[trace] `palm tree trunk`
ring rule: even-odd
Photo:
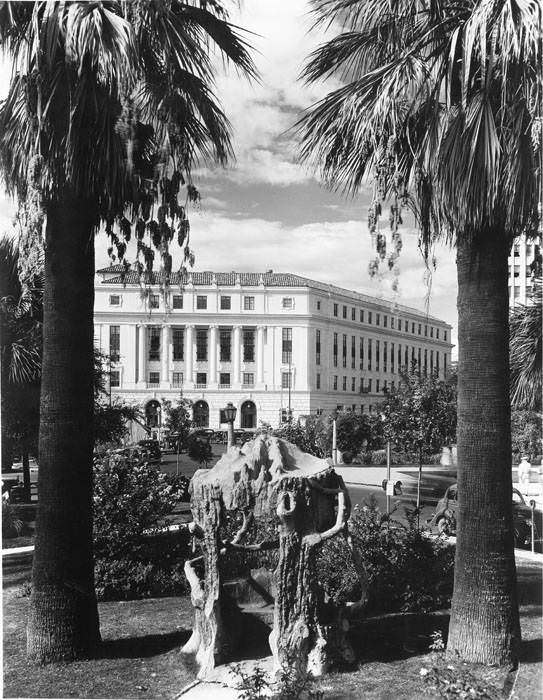
[[[458,405],[458,493],[459,505],[454,585],[448,651],[457,652],[467,661],[501,665],[515,662],[518,653],[520,638],[513,537],[509,372],[507,262],[509,248],[504,231],[488,230],[471,239],[458,240],[457,249],[459,340]]]
[[[35,550],[32,579],[33,586],[27,635],[28,657],[41,663],[89,656],[99,640],[99,623],[94,589],[92,533],[93,377],[94,218],[90,203],[64,196],[47,208],[44,299],[43,354],[40,411],[38,503]]]

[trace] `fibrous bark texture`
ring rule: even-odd
[[[186,570],[196,611],[194,632],[183,651],[195,654],[200,667],[199,677],[206,677],[215,665],[226,658],[233,649],[232,625],[225,625],[225,610],[231,620],[234,613],[231,605],[221,588],[221,559],[232,548],[240,549],[252,518],[276,517],[278,541],[246,545],[251,551],[277,546],[279,553],[276,582],[274,625],[270,640],[276,670],[294,669],[299,674],[320,675],[326,671],[331,657],[338,653],[349,657],[349,651],[341,632],[337,633],[336,626],[345,624],[339,615],[324,604],[316,569],[316,548],[320,542],[343,531],[350,513],[350,505],[344,484],[328,463],[301,452],[297,447],[279,439],[262,435],[240,449],[234,447],[210,470],[198,470],[192,481],[193,532],[201,539],[202,555],[187,563]],[[244,515],[240,530],[228,541],[220,542],[219,533],[222,519],[228,511],[241,511]],[[203,573],[196,570],[203,563]]]
[[[74,659],[91,655],[99,639],[98,615],[94,587],[92,536],[93,373],[94,217],[89,203],[67,199],[48,206],[47,216],[44,298],[44,323],[39,448],[38,508],[29,620],[27,631],[27,651],[30,658],[40,663]]]
[[[468,661],[499,665],[513,663],[517,658],[520,636],[515,569],[511,497],[512,489],[509,394],[507,257],[509,248],[504,231],[488,230],[476,236],[459,240],[457,254],[459,331],[458,407],[458,493],[459,505],[454,588],[448,650]]]

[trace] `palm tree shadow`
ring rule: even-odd
[[[543,659],[543,639],[539,638],[538,639],[522,640],[521,645],[520,658],[522,663],[532,663],[541,662]]]
[[[190,636],[190,631],[182,630],[160,634],[150,634],[139,637],[127,637],[111,640],[103,641],[100,648],[100,656],[103,658],[135,658],[150,657],[168,652],[176,648],[181,648]]]

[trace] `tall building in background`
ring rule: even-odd
[[[166,292],[160,285],[161,273],[151,273],[145,285],[141,285],[137,274],[118,265],[100,270],[95,290],[95,342],[111,359],[111,394],[142,405],[148,427],[160,437],[161,427],[161,399],[174,399],[180,395],[192,400],[195,425],[220,429],[220,411],[230,401],[237,407],[236,428],[255,429],[261,421],[276,426],[292,417],[327,412],[340,407],[363,413],[375,409],[387,390],[397,384],[400,370],[415,361],[425,374],[434,372],[444,379],[451,365],[450,325],[424,312],[288,273],[191,272],[181,280],[174,273]]]
[[[542,271],[542,259],[540,245],[540,237],[527,241],[525,235],[516,238],[509,257],[508,266],[509,304],[511,308],[518,304],[531,304],[531,293],[535,278],[541,277]]]

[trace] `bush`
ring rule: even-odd
[[[160,528],[168,524],[168,518],[179,499],[178,492],[169,484],[166,476],[150,466],[124,456],[114,455],[95,461],[94,518],[95,582],[98,597],[102,599],[128,599],[161,595],[174,595],[186,592],[186,584],[183,570],[184,562],[189,553],[188,545],[189,537],[187,532],[160,534]]]
[[[449,606],[452,593],[454,558],[454,549],[442,541],[429,538],[415,527],[413,521],[408,527],[380,513],[373,498],[368,506],[354,508],[348,528],[353,541],[361,556],[369,578],[368,609],[372,614],[388,612],[427,612]],[[349,548],[343,539],[335,538],[323,545],[318,566],[325,591],[337,605],[360,598],[360,585]]]
[[[189,457],[200,464],[206,466],[212,460],[212,447],[208,442],[201,440],[193,436],[189,436],[187,443],[187,452]]]

